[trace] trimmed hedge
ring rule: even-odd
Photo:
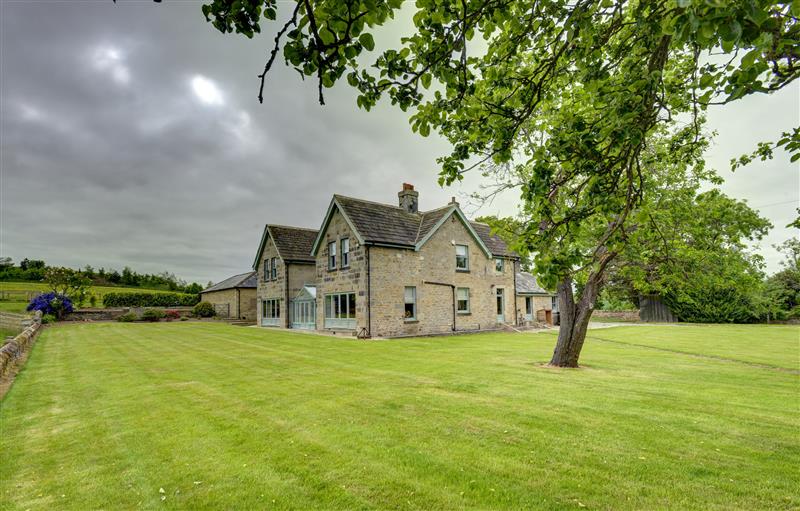
[[[106,293],[103,297],[103,305],[106,307],[164,307],[187,306],[193,306],[201,300],[198,294],[172,293],[118,293],[112,292]]]

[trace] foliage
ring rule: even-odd
[[[768,278],[765,283],[764,298],[769,312],[778,320],[783,316],[792,319],[796,316],[800,306],[800,240],[792,238],[774,247],[784,254],[784,259],[781,264],[783,269]]]
[[[165,311],[165,315],[164,317],[168,320],[166,321],[170,321],[181,318],[180,312],[179,311],[170,309]]]
[[[143,321],[156,322],[164,318],[165,314],[164,310],[151,308],[143,311],[141,318]]]
[[[41,322],[44,324],[49,324],[55,322],[57,319],[55,315],[49,314],[43,314],[41,318]]]
[[[627,311],[638,310],[637,305],[630,299],[626,296],[615,293],[614,292],[613,288],[604,288],[601,292],[598,298],[598,305],[596,309],[608,311]]]
[[[161,307],[192,306],[199,302],[199,296],[192,294],[159,292],[155,293],[142,292],[132,293],[106,293],[103,298],[104,306],[109,307]]]
[[[213,305],[209,302],[199,302],[194,307],[192,313],[197,317],[202,317],[206,318],[214,316],[216,312]]]
[[[122,315],[117,318],[117,321],[122,322],[131,322],[135,321],[139,319],[136,313],[132,312],[128,312],[128,313]]]
[[[39,294],[31,300],[26,310],[31,311],[41,311],[43,315],[48,314],[60,319],[65,314],[73,311],[73,304],[69,297],[63,294],[59,294],[54,292]]]
[[[518,219],[510,217],[499,217],[492,215],[476,217],[476,221],[490,225],[492,233],[498,236],[510,246],[513,247],[518,246],[520,242],[519,236],[523,226],[523,222]],[[522,271],[529,272],[534,272],[532,257],[528,254],[522,254],[520,257],[520,267]]]
[[[79,306],[82,306],[86,299],[88,289],[91,284],[91,280],[78,271],[62,267],[50,267],[45,270],[45,282],[51,288],[54,293],[68,296],[74,302]]]

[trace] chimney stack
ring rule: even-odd
[[[399,206],[409,213],[418,213],[418,199],[419,193],[414,190],[414,186],[407,183],[403,183],[402,191],[398,192],[399,202]]]

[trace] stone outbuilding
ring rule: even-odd
[[[535,322],[539,323],[554,324],[558,310],[557,294],[544,289],[539,285],[535,276],[530,273],[522,271],[517,271],[515,280],[516,292],[517,324],[522,325],[527,325]]]
[[[213,304],[218,317],[251,321],[255,321],[257,312],[256,308],[257,272],[253,271],[230,277],[200,292],[201,300]]]

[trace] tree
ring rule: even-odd
[[[192,283],[185,287],[184,292],[190,294],[199,294],[203,289],[203,288],[200,284],[196,283]]]
[[[2,270],[7,269],[13,267],[13,261],[11,257],[4,257],[0,258],[0,270]]]
[[[31,260],[25,257],[20,263],[20,268],[25,271],[32,269],[45,269],[45,262],[42,260]]]
[[[91,280],[80,272],[69,268],[57,267],[51,267],[46,270],[45,275],[45,281],[53,292],[57,295],[67,297],[74,302],[81,306],[86,299]]]
[[[792,238],[774,247],[784,254],[785,259],[781,263],[783,269],[766,279],[766,298],[773,314],[787,314],[791,317],[800,317],[800,240]]]
[[[558,287],[562,325],[551,365],[577,367],[587,327],[608,268],[626,246],[631,227],[639,221],[631,216],[644,197],[645,152],[657,132],[675,148],[701,143],[702,112],[711,104],[732,102],[753,93],[769,93],[785,87],[800,75],[798,44],[800,4],[774,1],[710,2],[703,0],[594,0],[518,2],[503,0],[417,0],[413,31],[396,46],[383,51],[369,68],[362,68],[363,54],[376,46],[371,31],[387,23],[403,5],[402,0],[297,0],[280,26],[260,79],[259,100],[263,100],[264,81],[278,53],[303,76],[316,77],[319,103],[324,104],[324,90],[343,78],[358,91],[357,105],[368,110],[384,96],[405,111],[412,107],[411,128],[426,137],[433,128],[451,143],[453,152],[440,158],[440,184],[451,184],[476,167],[492,174],[502,168],[527,179],[517,182],[527,218],[523,246],[536,254],[536,270],[543,285]],[[261,20],[277,20],[277,0],[214,0],[202,8],[205,15],[218,30],[251,36],[261,30]],[[800,151],[799,133],[795,131],[782,146],[797,155]],[[731,59],[719,64],[704,57],[713,51]],[[682,152],[685,167],[697,163],[694,151]],[[575,278],[584,280],[580,293],[574,294]],[[688,117],[688,126],[676,121]]]

